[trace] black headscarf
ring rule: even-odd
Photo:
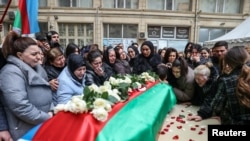
[[[77,78],[74,74],[74,71],[80,67],[85,66],[86,66],[84,59],[81,55],[72,53],[72,54],[69,55],[68,60],[68,65],[67,63],[68,69],[70,73],[73,78],[74,79],[79,82],[82,83],[82,80]]]
[[[150,57],[154,56],[154,46],[152,42],[150,41],[144,41],[141,46],[141,51],[142,53],[142,48],[145,44],[146,45],[150,48],[151,52],[149,56],[146,58],[152,58]],[[145,57],[145,56],[144,55],[144,57]]]

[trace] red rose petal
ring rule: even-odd
[[[178,129],[181,129],[183,127],[181,126],[177,126]]]
[[[170,122],[170,124],[174,124],[174,122]]]
[[[165,132],[163,131],[161,131],[160,134],[165,134]]]
[[[166,124],[166,127],[170,127],[169,123],[167,126]]]
[[[195,127],[199,127],[199,125],[195,125]]]
[[[195,131],[197,129],[193,127],[189,128],[193,131]]]
[[[199,136],[200,135],[204,133],[201,131],[198,132]]]
[[[187,123],[183,120],[179,121],[184,124]]]
[[[207,130],[205,128],[201,128],[202,132],[203,131]]]
[[[183,118],[179,116],[176,118],[178,120]]]
[[[167,128],[162,129],[167,132],[170,130]]]
[[[173,138],[173,140],[178,140],[179,138],[178,134],[177,136],[176,134]]]
[[[195,141],[193,139],[189,139],[189,141]]]

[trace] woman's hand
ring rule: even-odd
[[[53,80],[49,81],[49,83],[51,87],[52,91],[57,91],[58,87],[59,84],[57,79],[51,79]]]
[[[95,71],[95,74],[96,72],[98,76],[103,76],[104,74],[104,70],[100,67],[101,68],[97,68],[93,71]]]
[[[189,116],[188,115],[187,120],[192,120],[197,121],[197,122],[202,120],[202,117],[197,115],[193,115],[195,116]]]
[[[192,105],[192,103],[190,102],[184,102],[180,104],[183,105],[186,107],[188,107]]]
[[[2,130],[4,131],[0,131],[0,141],[13,141],[13,138],[12,140],[10,133],[6,130]]]

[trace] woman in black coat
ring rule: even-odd
[[[138,55],[134,62],[133,69],[133,73],[136,74],[140,74],[144,72],[150,71],[155,72],[157,72],[157,65],[161,63],[161,58],[159,54],[155,53],[153,43],[150,41],[145,41],[141,46],[141,54]]]

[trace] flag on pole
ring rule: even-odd
[[[13,30],[17,32],[21,35],[22,34],[32,34],[36,33],[40,31],[38,23],[38,0],[19,0],[18,9],[16,13],[15,19],[14,21]]]

